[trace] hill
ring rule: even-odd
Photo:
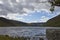
[[[22,26],[26,25],[26,23],[14,20],[10,20],[2,17],[0,17],[0,26]]]
[[[50,26],[53,27],[51,26],[58,27],[60,26],[60,15],[57,16],[47,21],[46,26]]]
[[[45,23],[43,22],[39,23],[38,22],[34,23],[28,23],[29,26],[35,26],[33,27],[40,26],[44,26]]]
[[[0,18],[0,27],[4,27],[7,26],[5,27],[17,26],[35,26],[33,27],[37,26],[41,26],[45,23],[25,23],[20,21],[12,20],[1,17]]]

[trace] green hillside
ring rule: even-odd
[[[60,27],[60,15],[57,16],[47,21],[46,26],[51,26],[52,28],[52,26],[56,27]]]
[[[0,27],[11,26],[25,26],[26,24],[26,23],[14,20],[10,20],[2,17],[0,17]]]

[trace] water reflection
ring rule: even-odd
[[[36,27],[0,27],[0,34],[6,35],[5,34],[12,36],[20,36],[29,37],[39,35],[46,35],[46,29],[38,27],[34,28]]]
[[[41,40],[41,38],[44,38],[42,40],[45,39],[43,40],[47,40],[46,35],[46,29],[60,29],[59,27],[0,27],[0,35],[8,35],[14,37],[18,37],[16,36],[21,37],[26,37],[27,39],[28,40]],[[28,37],[29,37],[29,38],[28,39]]]

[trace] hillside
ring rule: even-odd
[[[0,17],[0,26],[22,26],[26,25],[26,23],[14,20],[10,20],[2,17]]]
[[[57,16],[47,21],[46,26],[49,26],[60,27],[60,15]]]
[[[5,27],[12,26],[41,26],[45,23],[26,23],[19,21],[6,19],[7,18],[0,17],[0,27],[4,27],[7,26]]]

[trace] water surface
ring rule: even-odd
[[[46,34],[46,29],[60,29],[60,28],[54,27],[0,27],[0,35],[4,35],[17,36],[25,36],[25,37],[29,36],[29,37],[38,35],[43,36],[47,35]]]

